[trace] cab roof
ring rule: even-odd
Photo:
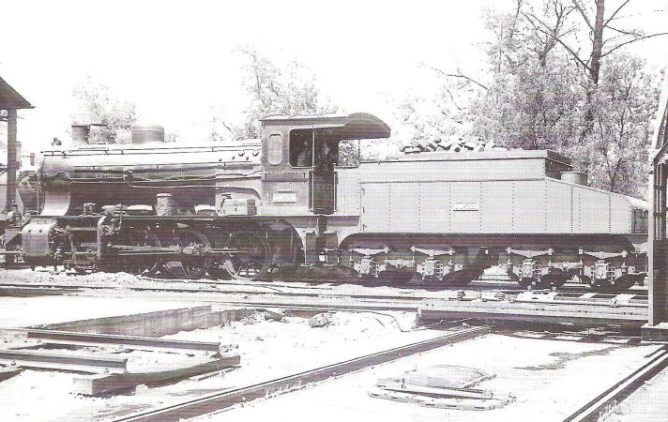
[[[268,116],[260,120],[265,127],[270,125],[291,126],[301,129],[333,129],[334,132],[343,139],[372,139],[389,138],[391,131],[388,125],[376,116],[368,113],[355,113],[347,115],[335,114],[309,115],[300,115],[292,116],[280,115]]]

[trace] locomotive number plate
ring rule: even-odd
[[[284,193],[275,193],[273,196],[273,202],[276,203],[293,203],[297,202],[297,198],[296,193],[288,193],[282,192]]]
[[[454,203],[452,207],[453,212],[454,211],[479,211],[481,206],[477,203]]]

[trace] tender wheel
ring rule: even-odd
[[[237,233],[232,235],[226,246],[233,251],[223,259],[222,265],[233,279],[249,281],[255,280],[267,273],[270,269],[272,257],[270,245],[266,240],[249,233]]]
[[[578,276],[579,280],[580,278],[580,283],[592,286],[591,277],[583,275]]]
[[[533,286],[539,289],[556,288],[562,287],[568,280],[569,276],[566,274],[554,273],[556,274],[548,274],[544,275],[538,280],[535,278],[520,278],[517,282],[523,287]]]
[[[635,285],[637,280],[638,276],[632,275],[625,275],[616,279],[612,283],[605,281],[607,282],[592,283],[591,285],[594,289],[602,291],[613,291],[626,290],[630,288]]]
[[[553,288],[553,287],[557,288],[561,287],[565,284],[568,279],[567,275],[557,273],[555,274],[550,274],[544,275],[541,279],[536,285],[537,288]]]
[[[415,274],[411,273],[395,271],[383,271],[378,276],[378,281],[389,284],[396,285],[402,285],[407,283],[413,278]]]
[[[209,248],[210,244],[207,238],[202,233],[192,230],[184,230],[173,236],[166,239],[165,246],[170,247],[176,246],[182,249],[186,254],[179,259],[167,262],[163,265],[163,269],[167,275],[173,278],[178,278],[197,279],[203,277],[211,267],[213,263],[213,258],[200,255],[204,250]]]
[[[460,270],[448,273],[442,278],[442,282],[447,286],[463,286],[468,285],[471,281],[476,280],[480,277],[481,273],[477,271]]]
[[[518,284],[523,287],[527,287],[532,285],[534,281],[534,279],[532,278],[524,277],[517,279]]]

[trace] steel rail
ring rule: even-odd
[[[143,287],[130,286],[126,288],[138,295],[159,293],[165,297],[175,296],[177,300],[184,299],[186,295],[192,300],[223,305],[252,307],[257,309],[280,308],[295,311],[313,311],[317,312],[334,311],[366,312],[373,311],[419,312],[424,319],[459,319],[463,318],[484,319],[516,319],[518,312],[522,315],[528,313],[524,308],[534,306],[541,306],[545,308],[539,315],[525,316],[529,320],[539,323],[548,323],[557,318],[568,318],[578,324],[594,325],[599,324],[638,324],[646,320],[646,308],[637,304],[613,303],[609,300],[586,299],[578,303],[572,302],[560,303],[561,300],[528,302],[499,301],[493,298],[483,298],[483,301],[472,301],[475,297],[459,300],[451,295],[447,297],[430,295],[397,295],[328,293],[324,294],[313,292],[227,292],[214,289],[179,289],[156,287]],[[82,286],[83,289],[73,292],[78,295],[90,295],[95,296],[109,290],[108,286],[98,286],[94,289],[85,289],[93,286]],[[484,312],[495,303],[504,308],[501,312]],[[434,307],[435,303],[442,304],[440,310]]]
[[[216,288],[189,288],[168,286],[169,281],[159,286],[115,286],[83,283],[79,284],[43,284],[7,282],[0,282],[0,290],[4,287],[31,288],[63,289],[73,292],[78,289],[101,290],[120,287],[127,290],[139,291],[189,293],[243,294],[250,294],[258,296],[267,295],[275,295],[299,297],[319,297],[323,295],[339,296],[353,299],[392,300],[420,301],[426,299],[438,299],[443,297],[434,295],[442,293],[465,291],[480,292],[498,292],[508,295],[513,295],[525,292],[522,288],[515,289],[501,288],[496,289],[492,287],[487,290],[480,286],[469,286],[450,288],[443,288],[436,292],[431,291],[423,292],[406,290],[407,294],[402,295],[394,294],[370,294],[356,293],[348,294],[344,292],[338,293],[331,290],[324,292],[296,292],[280,291],[280,289],[294,286],[277,286],[270,283],[264,285],[250,284],[252,285],[226,283],[224,284],[242,287],[264,288],[272,290],[258,292],[241,289],[222,291]],[[606,302],[616,296],[610,293],[602,293],[590,292],[596,295],[587,299],[592,302]],[[557,290],[566,297],[571,297],[575,293],[568,290]],[[645,298],[646,292],[635,293],[631,291],[630,293]],[[307,290],[315,290],[311,285]],[[211,285],[216,283],[197,283]],[[561,301],[567,299],[558,299],[555,301]],[[295,289],[300,288],[294,285]],[[637,301],[641,299],[631,299]],[[601,295],[605,297],[596,297]]]
[[[242,294],[246,295],[265,296],[272,296],[270,295],[289,297],[320,298],[327,296],[334,298],[338,297],[347,299],[390,300],[420,301],[424,299],[433,298],[440,298],[441,296],[420,295],[418,291],[411,295],[383,294],[366,294],[356,293],[348,294],[344,292],[339,293],[328,290],[321,292],[301,292],[273,290],[269,291],[249,291],[248,289],[232,290],[221,290],[214,288],[198,288],[171,287],[166,285],[156,286],[120,286],[80,283],[82,284],[56,284],[10,283],[1,282],[0,289],[7,287],[24,288],[43,288],[49,290],[58,289],[62,289],[68,293],[75,293],[82,290],[96,290],[123,289],[142,292],[194,293],[214,293],[220,295]],[[450,292],[456,292],[463,289],[455,289],[451,290],[444,290],[443,293]],[[265,286],[248,286],[251,287],[262,288]],[[243,287],[243,283],[238,286]]]
[[[668,367],[668,349],[665,345],[647,361],[629,375],[624,378],[602,393],[597,396],[565,419],[564,422],[594,422],[605,416],[621,402],[629,396],[647,381],[667,367]]]
[[[216,393],[200,398],[154,410],[142,412],[112,420],[114,422],[174,422],[215,412],[231,407],[237,404],[268,396],[280,392],[287,392],[304,386],[351,373],[376,365],[393,361],[407,356],[432,350],[443,346],[489,333],[491,327],[483,326],[464,329],[435,338],[364,356],[285,377],[241,388]]]
[[[276,296],[310,298],[320,298],[327,297],[331,299],[386,300],[398,300],[418,302],[428,297],[421,296],[399,295],[364,294],[326,293],[267,291],[258,292],[243,290],[222,291],[217,289],[187,288],[172,288],[165,286],[154,287],[128,286],[98,285],[87,284],[73,285],[63,284],[59,285],[45,284],[19,283],[0,283],[0,293],[5,288],[29,289],[33,291],[40,288],[52,292],[57,289],[62,289],[64,293],[78,293],[87,290],[112,290],[117,293],[121,289],[139,292],[164,293],[191,294],[200,294],[233,295]],[[219,301],[223,304],[227,301]]]

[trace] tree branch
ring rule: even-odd
[[[604,23],[603,27],[605,28],[615,17],[630,1],[631,0],[625,0],[624,3],[622,3]]]
[[[477,85],[487,91],[489,90],[489,88],[483,84],[472,78],[468,76],[463,74],[459,69],[457,69],[457,73],[453,74],[450,74],[436,68],[431,68],[442,76],[447,77],[463,79],[476,85]]]
[[[594,27],[589,18],[584,8],[579,1],[580,0],[572,0],[572,2],[583,18],[585,22],[592,32],[593,30],[594,32]]]
[[[643,34],[636,30],[628,31],[627,31],[609,26],[606,27],[612,30],[619,33],[625,35],[638,37],[643,36],[641,35]]]
[[[590,70],[590,68],[588,64],[582,60],[576,52],[562,41],[557,35],[552,33],[550,29],[547,25],[534,15],[525,13],[524,15],[534,28],[542,33],[551,37],[558,43],[567,50],[567,52],[571,54],[576,61],[582,65],[585,69]],[[534,20],[541,24],[543,27],[548,28],[548,30],[542,29],[537,26],[533,21]]]
[[[464,110],[462,109],[464,108],[460,107],[455,99],[455,98],[450,89],[445,86],[442,88],[446,91],[455,107],[460,111]]]
[[[639,37],[622,43],[612,48],[608,51],[602,54],[601,57],[605,57],[622,47],[629,44],[640,41],[655,37],[660,36],[668,35],[668,32],[664,32],[660,33],[657,33]]]

